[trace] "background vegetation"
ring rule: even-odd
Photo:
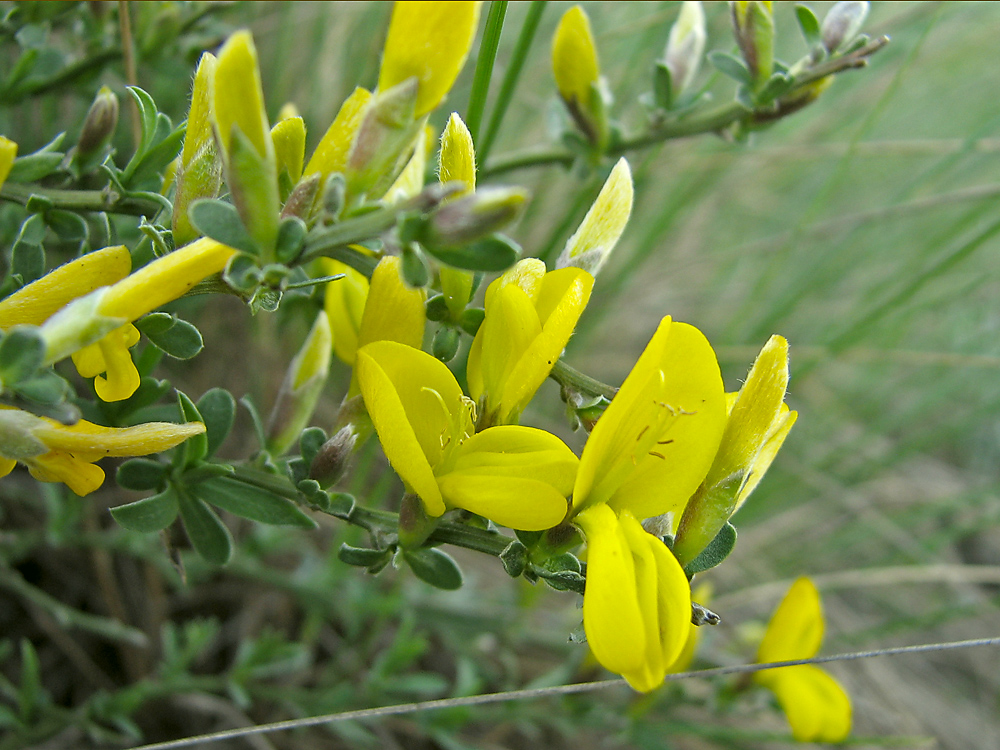
[[[620,382],[663,314],[698,325],[717,347],[730,391],[771,332],[792,342],[791,405],[801,417],[775,466],[740,516],[740,539],[730,564],[713,572],[714,606],[725,621],[705,637],[699,665],[752,661],[762,624],[792,577],[812,574],[824,595],[828,621],[824,653],[993,635],[1000,631],[1000,394],[1000,238],[1000,113],[996,105],[996,39],[1000,7],[974,3],[875,3],[865,30],[894,40],[864,71],[842,75],[816,104],[739,144],[708,136],[671,142],[632,154],[637,203],[628,230],[602,276],[567,355],[575,367],[609,382]],[[11,476],[0,485],[3,513],[0,541],[0,654],[4,655],[0,747],[117,747],[216,729],[380,704],[598,678],[584,647],[566,641],[580,623],[575,597],[507,579],[492,562],[461,555],[467,586],[441,593],[392,568],[375,578],[337,561],[336,549],[357,533],[328,518],[317,534],[239,523],[240,549],[222,571],[184,554],[184,579],[154,539],[118,530],[105,509],[133,498],[112,484],[86,500]],[[312,729],[230,744],[263,748],[778,747],[790,742],[783,720],[761,692],[738,693],[735,682],[686,682],[644,698],[619,687],[595,694]],[[193,64],[233,28],[248,25],[257,40],[269,108],[291,101],[303,112],[313,146],[354,84],[373,86],[389,8],[387,4],[251,3],[224,5],[133,4],[138,82],[176,122],[184,117]],[[979,650],[831,665],[854,699],[858,746],[982,748],[1000,745],[1000,652]],[[248,314],[235,300],[211,300],[199,316],[208,352],[169,373],[190,394],[219,385],[268,405],[305,330],[292,316]],[[587,3],[618,120],[639,125],[646,113],[640,103],[677,11],[675,3]],[[530,253],[550,258],[575,228],[604,179],[549,166],[510,172],[486,181],[525,183],[536,196],[514,235]],[[0,129],[27,153],[82,117],[100,83],[123,93],[124,71],[113,51],[91,71],[30,98],[0,100]],[[547,8],[493,156],[548,142],[555,100],[547,45],[564,3]],[[80,57],[118,48],[116,5],[62,3],[45,44]],[[398,497],[397,481],[370,444],[343,489],[365,497]],[[552,383],[543,388],[531,419],[574,444]],[[791,9],[775,4],[780,54],[795,60],[803,51]],[[528,6],[510,4],[494,79],[502,74]],[[708,2],[709,47],[727,49],[732,35],[724,5]],[[432,122],[439,130],[451,108],[464,113],[472,77],[472,62]],[[245,456],[254,441],[244,414],[223,451]],[[341,372],[316,422],[331,422],[347,373]],[[0,53],[8,63],[25,40],[4,35]],[[116,135],[123,155],[132,148],[125,117]],[[731,97],[732,83],[720,78],[711,88],[720,101]],[[105,31],[79,35],[83,18]],[[104,45],[81,50],[81,37]]]

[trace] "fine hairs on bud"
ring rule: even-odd
[[[869,12],[869,3],[861,0],[845,0],[835,4],[826,15],[821,26],[821,35],[824,47],[831,54],[852,41],[857,35]]]
[[[347,469],[357,440],[357,433],[352,425],[347,425],[337,432],[322,445],[315,455],[310,466],[309,477],[316,480],[325,488],[333,485],[343,476]]]

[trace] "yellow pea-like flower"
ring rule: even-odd
[[[794,738],[802,742],[840,742],[849,735],[852,722],[852,708],[850,698],[839,683],[827,672],[815,665],[799,665],[768,670],[754,673],[754,680],[774,693],[791,726]],[[773,614],[758,652],[757,662],[761,663],[812,658],[818,651],[823,639],[824,621],[819,593],[810,578],[802,577],[795,581]]]
[[[447,3],[418,1],[395,3],[385,44],[377,88],[384,91],[414,76],[419,81],[414,117],[419,118],[436,108],[451,88],[466,60],[476,33],[481,3],[464,1]]]
[[[590,274],[578,268],[566,268],[546,273],[544,263],[536,259],[524,259],[489,285],[485,300],[486,316],[471,346],[467,369],[470,395],[486,409],[482,424],[514,424],[562,353],[589,299],[594,280]]]
[[[190,437],[205,432],[205,425],[199,422],[180,424],[153,422],[126,428],[105,427],[83,420],[69,426],[16,409],[0,409],[0,478],[9,473],[17,462],[25,463],[34,478],[47,482],[63,482],[78,495],[86,495],[100,487],[104,479],[104,471],[93,463],[103,457],[121,457],[149,455],[174,447]]]
[[[573,520],[585,533],[587,544],[587,576],[583,607],[583,620],[588,643],[597,660],[606,668],[623,676],[635,690],[647,693],[662,684],[668,669],[680,656],[689,637],[691,610],[691,597],[689,583],[680,565],[661,540],[645,531],[634,515],[626,510],[617,515],[608,505],[598,503],[578,515]]]
[[[10,173],[17,154],[17,144],[13,141],[6,138],[0,135],[0,187],[2,187]]]
[[[633,202],[633,187],[631,173],[627,160],[621,158],[612,170],[602,189],[575,233],[568,241],[557,263],[557,267],[575,266],[584,269],[595,277],[609,257],[625,229],[631,213]]]
[[[556,525],[565,517],[577,463],[576,456],[560,439],[542,430],[512,425],[494,427],[475,433],[475,405],[464,394],[448,367],[424,351],[392,341],[377,341],[359,349],[355,366],[364,402],[388,460],[411,493],[418,496],[428,516],[439,517],[449,508],[462,508],[518,530],[543,530]]]

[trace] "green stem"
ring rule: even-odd
[[[112,189],[98,190],[72,190],[47,188],[32,184],[23,184],[7,182],[0,189],[0,198],[22,205],[27,205],[29,199],[34,195],[41,196],[51,202],[53,207],[71,211],[84,211],[105,212],[143,216],[155,216],[162,207],[160,203],[152,199],[133,196],[123,196]]]
[[[113,641],[143,648],[148,646],[148,639],[142,631],[112,619],[82,612],[66,605],[43,591],[31,585],[15,570],[5,567],[0,567],[0,588],[4,588],[43,610],[47,613],[62,627],[75,627]]]
[[[478,146],[478,157],[481,163],[485,164],[498,131],[511,101],[546,4],[543,0],[533,0],[530,5],[527,14],[498,94],[484,138]]]
[[[618,392],[618,388],[609,385],[590,377],[566,364],[563,360],[558,360],[554,366],[549,376],[562,386],[572,388],[578,391],[594,396],[601,396],[611,401]]]
[[[507,7],[507,0],[493,0],[490,4],[483,37],[480,47],[465,121],[474,143],[478,141],[478,135],[486,105],[494,65]]]
[[[606,151],[608,156],[615,157],[668,140],[719,131],[753,113],[738,102],[734,101],[702,112],[652,126],[647,132],[626,137]],[[577,159],[577,155],[564,149],[551,148],[517,152],[499,157],[484,167],[481,173],[483,179],[518,169],[557,164],[569,166]],[[797,76],[795,85],[786,96],[791,97],[800,89],[818,80],[845,70],[864,67],[868,58],[888,43],[888,38],[883,36],[873,40],[852,53],[823,62]]]

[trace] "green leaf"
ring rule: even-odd
[[[432,355],[446,364],[456,357],[460,342],[460,333],[455,329],[448,326],[441,326],[435,334],[432,343]]]
[[[254,256],[243,253],[231,257],[223,276],[224,281],[236,291],[249,292],[255,289],[260,283],[261,270]]]
[[[231,558],[233,547],[233,539],[228,529],[214,512],[200,499],[184,492],[178,496],[180,513],[187,535],[194,549],[208,562],[219,565],[225,564]]]
[[[499,557],[506,573],[512,577],[517,578],[523,573],[528,563],[528,551],[524,544],[517,540],[513,540],[501,553]]]
[[[79,214],[59,209],[53,209],[45,213],[45,222],[61,239],[74,242],[83,242],[89,235],[89,228],[86,222]]]
[[[208,445],[206,434],[202,433],[189,438],[180,446],[184,454],[184,459],[181,465],[191,465],[201,460],[207,455]],[[192,400],[184,393],[178,390],[177,394],[180,409],[184,422],[203,422],[203,418]]]
[[[414,245],[410,244],[403,247],[401,267],[402,276],[407,285],[414,288],[426,287],[430,282],[430,271],[424,258]]]
[[[198,329],[193,324],[165,313],[153,313],[142,318],[134,324],[141,332],[145,334],[151,343],[168,355],[174,358],[184,360],[192,358],[202,351],[204,344],[203,339]]]
[[[139,181],[159,173],[172,161],[176,158],[182,149],[186,128],[186,123],[182,123],[153,145],[144,155],[136,165],[132,176],[134,180]],[[168,124],[170,121],[161,114]]]
[[[447,553],[435,548],[422,548],[415,550],[403,550],[404,559],[417,577],[435,587],[446,590],[455,590],[461,587],[463,580],[462,574],[457,564]]]
[[[725,560],[734,548],[737,538],[737,531],[732,524],[726,523],[721,529],[716,536],[701,553],[684,568],[684,572],[689,578],[696,574],[715,567]]]
[[[653,101],[656,107],[665,110],[671,109],[673,102],[673,89],[671,73],[669,68],[664,62],[657,62],[654,68],[653,93]]]
[[[279,228],[276,249],[276,258],[279,262],[290,265],[297,259],[303,249],[307,228],[303,220],[294,216],[283,218]]]
[[[795,82],[793,77],[780,73],[776,73],[768,79],[757,95],[756,100],[759,104],[765,104],[771,102],[787,93],[794,85]]]
[[[450,317],[450,314],[445,297],[440,293],[428,299],[425,306],[427,320],[438,322],[446,320]]]
[[[199,483],[191,490],[202,499],[235,515],[265,524],[283,526],[295,526],[312,529],[317,528],[316,522],[302,511],[295,503],[258,487],[225,477],[219,477]]]
[[[56,171],[65,158],[65,154],[58,152],[49,152],[39,151],[16,159],[8,176],[9,182],[22,183],[36,182]]]
[[[316,427],[309,427],[301,432],[299,439],[300,455],[307,465],[311,464],[316,455],[328,438],[327,434],[322,428]]]
[[[143,156],[153,141],[157,125],[157,116],[158,112],[155,102],[149,94],[137,86],[128,86],[127,90],[136,102],[140,112],[141,132],[140,143],[135,156]],[[130,176],[134,169],[131,162],[124,172]],[[134,156],[132,161],[138,163]]]
[[[811,8],[802,4],[796,4],[795,9],[796,17],[800,28],[807,43],[810,48],[815,46],[821,44],[821,33],[819,20]]]
[[[178,497],[173,490],[168,489],[156,495],[110,509],[111,515],[119,525],[126,529],[143,533],[154,533],[166,528],[176,519],[179,510]]]
[[[215,199],[200,199],[192,203],[188,213],[192,225],[203,235],[253,256],[259,255],[259,248],[248,232],[236,208],[231,204]]]
[[[472,336],[476,335],[485,318],[485,310],[482,308],[468,308],[463,312],[459,322],[460,327],[467,333]]]
[[[725,75],[741,83],[749,85],[752,83],[751,74],[744,61],[732,54],[717,50],[709,53],[708,58],[709,62],[718,70]]]
[[[9,331],[0,342],[0,385],[7,386],[16,384],[34,375],[42,365],[45,355],[46,343],[35,327],[19,327]]]
[[[116,471],[116,481],[122,488],[139,491],[157,489],[163,485],[167,478],[168,466],[154,459],[140,457],[130,459],[121,464]]]
[[[514,264],[518,259],[521,249],[517,243],[502,234],[495,234],[463,247],[425,247],[426,251],[442,262],[453,267],[467,270],[489,272],[497,272],[505,270]]]
[[[346,564],[358,567],[368,568],[373,566],[382,564],[391,554],[391,550],[387,549],[382,550],[367,548],[360,548],[351,546],[343,543],[338,551],[338,558]]]
[[[205,392],[197,403],[197,407],[203,418],[206,429],[207,449],[206,458],[213,456],[231,432],[235,419],[236,403],[234,398],[227,390],[220,388],[214,388]]]
[[[16,387],[17,393],[29,399],[42,404],[56,404],[74,396],[71,388],[68,382],[51,370],[43,370],[33,377],[19,382]]]
[[[28,639],[24,638],[20,641],[21,653],[21,673],[17,699],[20,718],[27,723],[32,723],[37,712],[46,701],[47,696],[41,681],[41,669],[39,660],[34,647]]]

